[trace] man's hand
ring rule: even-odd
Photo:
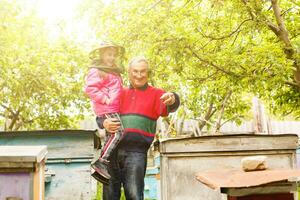
[[[120,122],[117,118],[108,118],[103,121],[103,125],[106,130],[111,133],[113,133],[117,132],[117,131],[120,127],[121,123]]]
[[[160,97],[160,98],[163,102],[165,105],[169,106],[175,103],[175,97],[173,93],[169,92],[165,93]]]

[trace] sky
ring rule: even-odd
[[[97,41],[95,33],[89,23],[88,19],[83,17],[78,17],[78,6],[80,6],[84,0],[23,0],[27,7],[36,9],[39,16],[46,22],[46,26],[49,36],[49,40],[54,40],[59,37],[63,34],[71,39],[75,40],[79,43],[86,44],[86,46],[90,46]]]

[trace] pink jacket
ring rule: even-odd
[[[120,76],[109,73],[106,73],[104,77],[101,77],[97,68],[90,68],[86,77],[85,93],[90,97],[92,104],[93,109],[96,115],[98,116],[109,113],[118,112],[119,112],[119,108],[120,98],[122,87],[122,80]],[[105,104],[105,103],[108,97],[110,99],[110,103],[109,105]]]

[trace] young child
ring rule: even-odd
[[[97,116],[96,121],[101,118],[117,118],[120,122],[119,111],[119,101],[122,88],[122,80],[120,74],[123,70],[116,64],[119,57],[121,57],[125,50],[121,47],[109,42],[105,42],[100,45],[100,47],[94,50],[90,53],[90,57],[92,60],[92,64],[87,74],[86,78],[85,93],[90,97],[92,104],[94,112]],[[119,142],[123,133],[123,129],[122,124],[119,130],[115,133],[111,133],[107,135],[106,141],[102,149],[100,158],[96,160],[96,162],[92,163],[91,166],[95,171],[92,175],[95,179],[107,185],[110,178],[107,168],[109,162],[108,160],[113,150]],[[98,124],[99,128],[101,126]]]

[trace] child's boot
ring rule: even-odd
[[[104,178],[104,177],[100,175],[95,171],[90,175],[99,182],[104,183],[102,184],[108,185],[109,184],[109,180]]]
[[[101,158],[99,159],[95,162],[91,164],[91,167],[101,176],[105,179],[109,180],[111,178],[110,173],[109,175],[107,168],[109,163],[110,162],[104,159]]]

